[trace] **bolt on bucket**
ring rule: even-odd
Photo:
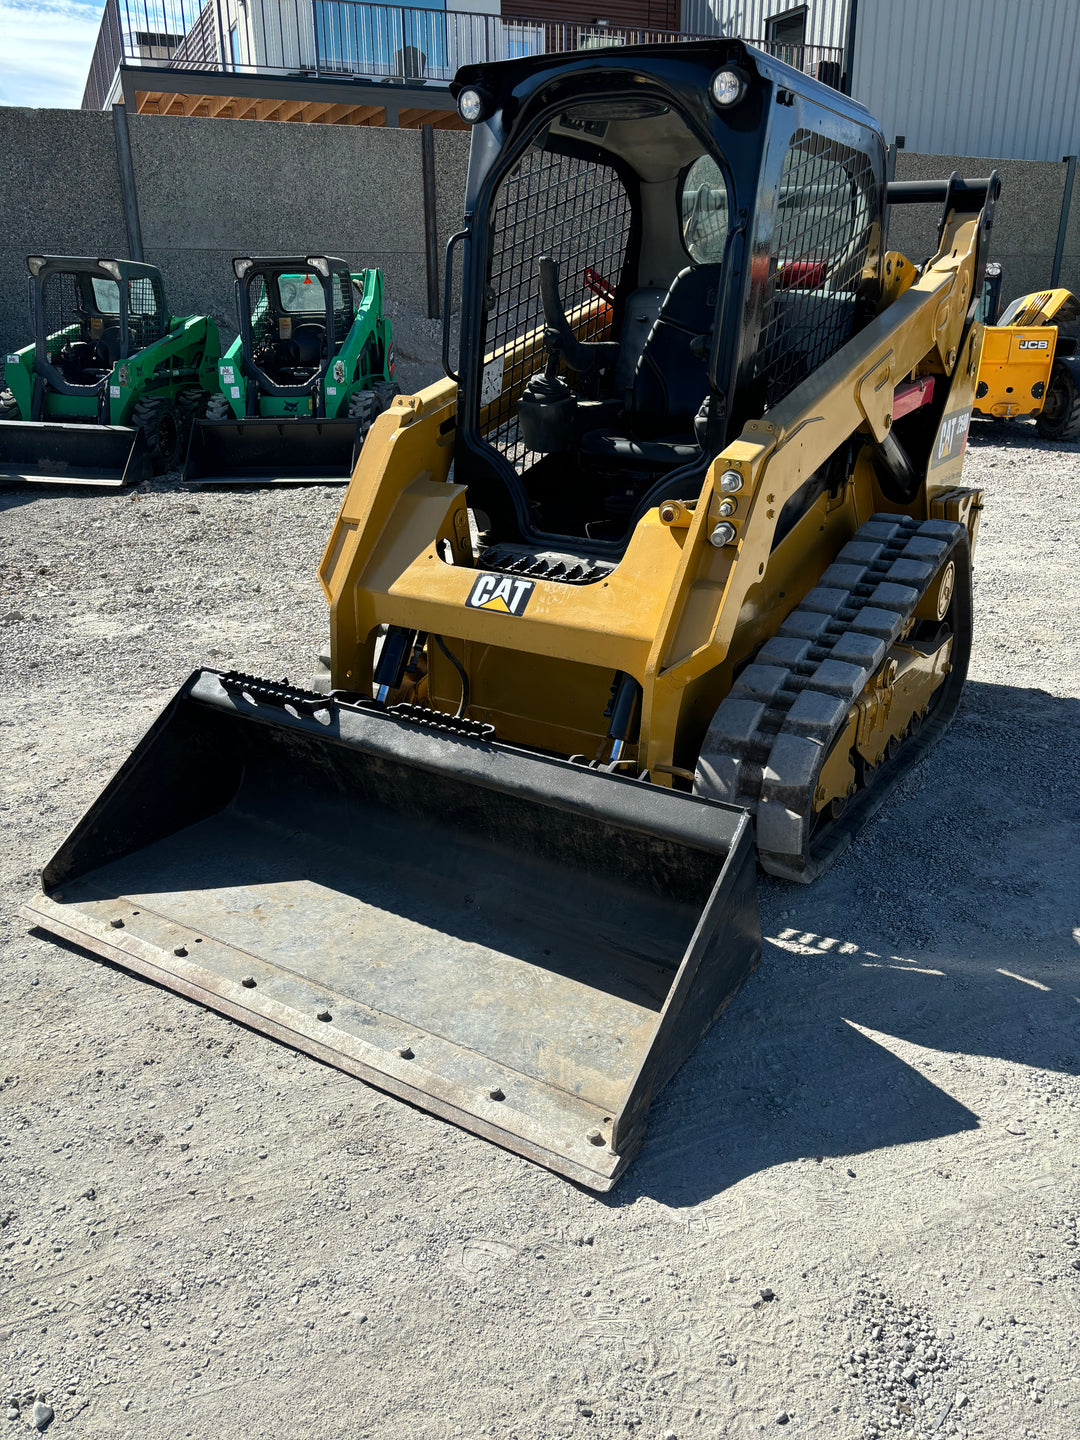
[[[192,428],[184,471],[184,481],[208,484],[347,484],[359,450],[357,421],[350,419],[321,419],[298,417],[285,419],[259,418],[240,420],[199,420]]]
[[[0,484],[40,483],[110,487],[118,488],[143,482],[151,477],[151,461],[143,433],[131,427],[28,420],[0,421]]]
[[[751,826],[745,811],[458,733],[448,716],[423,726],[379,710],[205,669],[192,676],[45,869],[42,894],[24,912],[38,925],[592,1188],[608,1190],[642,1143],[650,1099],[683,1062],[759,961],[760,945]]]

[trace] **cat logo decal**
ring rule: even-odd
[[[466,603],[469,608],[481,609],[520,617],[524,612],[534,588],[535,582],[513,576],[485,573],[478,576],[472,587]]]

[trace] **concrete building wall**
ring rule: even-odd
[[[212,313],[229,338],[236,333],[230,259],[237,254],[327,253],[340,255],[355,266],[374,265],[383,269],[388,300],[423,315],[427,304],[420,130],[256,122],[221,123],[177,117],[131,116],[129,126],[145,260],[161,267],[173,313]],[[25,255],[36,252],[121,256],[127,254],[112,116],[107,113],[0,108],[0,207],[6,222],[0,242],[0,342],[5,350],[27,341]],[[466,133],[436,132],[436,188],[440,262],[447,238],[460,223],[469,138]]]
[[[916,154],[898,151],[895,175],[896,180],[946,179],[954,171],[967,178],[985,177],[996,168],[1002,179],[1002,191],[995,214],[989,257],[1002,265],[1002,301],[1045,287],[1050,281],[1062,206],[1067,166],[1061,163],[999,160],[959,155],[940,156]],[[892,207],[888,243],[919,263],[935,250],[940,211],[935,205]],[[1074,191],[1060,282],[1080,295],[1080,185]]]

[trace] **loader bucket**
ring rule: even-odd
[[[121,487],[139,483],[151,477],[151,460],[142,432],[127,426],[15,420],[0,422],[0,484],[40,483],[110,487]]]
[[[42,894],[25,911],[36,924],[592,1188],[606,1191],[641,1145],[651,1096],[677,1069],[758,963],[760,946],[751,827],[744,811],[459,733],[448,716],[434,726],[241,676],[202,670],[192,676],[45,869]]]
[[[198,420],[192,428],[184,472],[185,481],[209,484],[346,484],[351,476],[357,439],[357,421],[350,419],[319,419],[298,417],[281,420],[260,418],[237,421]]]

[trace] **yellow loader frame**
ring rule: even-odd
[[[927,376],[948,391],[927,475],[925,516],[963,522],[975,544],[982,492],[958,485],[982,350],[983,326],[968,321],[975,279],[978,215],[951,211],[937,253],[919,276],[902,254],[885,257],[886,287],[877,317],[770,412],[766,420],[751,421],[711,465],[695,502],[654,508],[637,527],[618,566],[605,581],[581,587],[538,580],[522,616],[468,606],[475,573],[466,488],[449,482],[457,389],[449,380],[397,401],[374,425],[354,471],[318,572],[330,608],[332,688],[370,692],[377,630],[385,624],[441,635],[457,652],[470,680],[469,718],[493,725],[500,741],[591,758],[605,738],[599,721],[614,670],[633,676],[642,689],[639,739],[626,757],[661,787],[691,776],[703,736],[736,671],[801,600],[861,523],[891,506],[880,490],[870,454],[890,433],[896,389]],[[777,518],[786,502],[853,432],[866,439],[847,482],[820,497],[773,551]],[[461,686],[452,662],[431,646],[424,700],[435,709],[454,712]],[[733,543],[716,548],[709,535],[722,518],[734,527]],[[721,490],[720,477],[733,471],[742,483],[734,496]]]

